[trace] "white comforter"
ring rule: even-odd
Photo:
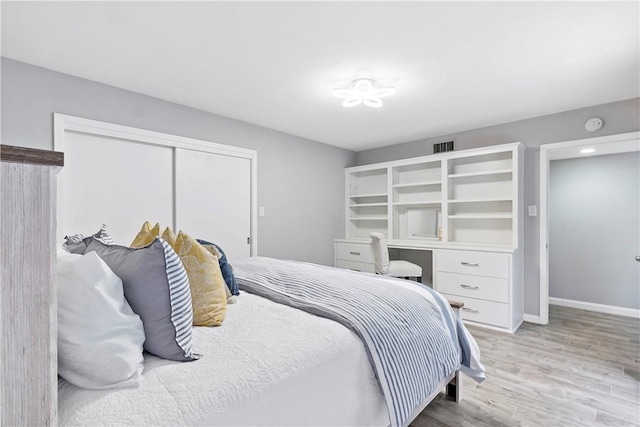
[[[247,425],[389,425],[387,407],[361,341],[354,333],[336,322],[322,318],[243,292],[238,303],[228,307],[227,317],[222,328],[194,328],[194,350],[204,355],[199,361],[182,363],[146,356],[143,384],[139,388],[98,391],[82,390],[60,379],[59,390],[59,425]]]

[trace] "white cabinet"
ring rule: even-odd
[[[522,285],[520,277],[519,261],[520,251],[512,253],[499,253],[479,251],[446,250],[442,249],[437,251],[436,264],[436,279],[433,287],[449,299],[466,303],[461,311],[463,320],[472,322],[479,325],[496,328],[510,332],[514,332],[522,322]]]
[[[484,252],[478,251],[443,251],[437,260],[438,270],[443,271],[468,275],[507,278],[509,274],[509,254]]]
[[[375,262],[373,250],[371,244],[362,242],[357,243],[344,241],[337,241],[334,243],[335,247],[335,267],[365,272],[375,273]]]
[[[389,247],[430,252],[434,258],[433,267],[434,287],[449,298],[466,302],[462,311],[465,321],[512,332],[520,325],[523,316],[521,251],[522,241],[522,201],[523,145],[518,142],[475,149],[442,153],[433,155],[354,167],[345,169],[346,191],[346,238],[335,241],[335,266],[369,272],[375,272],[373,254],[369,255],[370,239],[369,234],[374,231],[383,233],[387,238]]]
[[[460,313],[465,324],[473,324],[477,326],[483,326],[511,332],[515,331],[510,330],[508,321],[510,314],[508,305],[485,300],[463,297],[455,295],[443,294],[446,298],[464,303]]]
[[[507,303],[509,299],[509,280],[505,278],[484,277],[482,276],[453,273],[442,271],[438,271],[437,290],[442,293],[459,296],[498,302]]]

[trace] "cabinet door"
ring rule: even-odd
[[[175,189],[176,229],[182,229],[193,237],[213,242],[222,247],[230,261],[247,258],[251,255],[248,240],[251,234],[251,161],[246,158],[190,150],[176,149],[175,163],[176,179]]]

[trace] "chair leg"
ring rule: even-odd
[[[417,282],[420,283],[422,283],[422,277],[420,276],[417,277]]]

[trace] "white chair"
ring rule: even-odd
[[[389,255],[385,237],[382,233],[372,232],[370,236],[372,240],[372,244],[375,260],[375,269],[377,274],[408,279],[411,277],[415,277],[419,283],[422,281],[422,268],[415,264],[402,260],[389,260]]]

